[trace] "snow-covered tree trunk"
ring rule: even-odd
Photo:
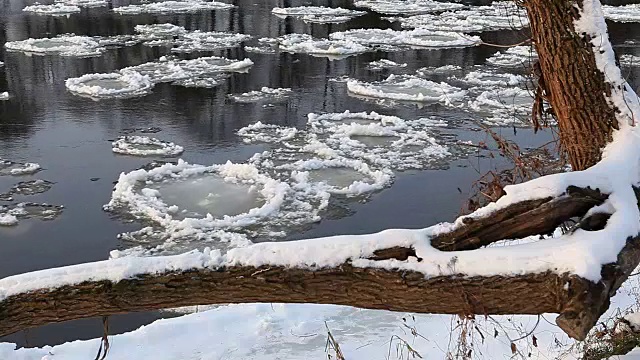
[[[599,64],[596,58],[596,52],[605,57],[610,48],[605,28],[600,27],[604,22],[599,9],[599,0],[525,0],[524,4],[530,20],[532,38],[539,57],[539,64],[541,72],[540,86],[557,119],[562,150],[567,156],[574,170],[583,170],[597,163],[600,159],[602,149],[611,139],[612,130],[618,128],[617,114],[621,111],[610,100],[615,86],[602,70],[602,65],[612,68],[616,67],[616,63]],[[599,34],[580,32],[589,28],[605,32]]]

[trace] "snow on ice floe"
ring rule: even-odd
[[[136,25],[134,29],[136,33],[140,34],[142,36],[146,39],[154,39],[168,37],[173,37],[181,35],[188,31],[183,27],[169,23],[159,23],[161,24],[156,24]]]
[[[485,113],[490,115],[483,121],[489,125],[500,126],[525,125],[523,119],[527,119],[533,105],[533,98],[531,92],[527,90],[515,87],[509,87],[505,88],[498,88],[481,92],[475,99],[469,102],[469,107],[476,112]]]
[[[291,176],[294,181],[294,187],[300,187],[307,190],[312,187],[320,188],[315,191],[325,191],[329,193],[350,196],[357,196],[371,192],[382,190],[393,182],[393,174],[391,170],[384,168],[377,170],[372,170],[368,164],[360,160],[342,158],[322,159],[314,158],[312,159],[300,160],[292,163],[279,166],[280,169],[285,169],[292,170]]]
[[[81,10],[79,6],[73,5],[69,5],[65,3],[43,4],[36,3],[30,6],[26,6],[22,11],[40,15],[61,16],[68,16],[75,13],[79,13]]]
[[[287,100],[292,93],[292,90],[289,88],[275,88],[263,87],[262,89],[239,94],[230,94],[229,98],[236,102],[241,103],[271,102],[279,102]]]
[[[393,61],[386,59],[381,59],[379,60],[370,62],[367,66],[367,69],[374,71],[378,71],[388,69],[398,68],[402,68],[407,67],[407,63],[397,63]]]
[[[302,6],[298,7],[283,8],[277,7],[272,10],[272,13],[280,18],[293,17],[301,18],[304,22],[313,23],[339,23],[348,21],[352,19],[366,14],[366,12],[346,9],[342,8],[333,8],[318,6]]]
[[[238,130],[237,134],[242,137],[244,142],[249,143],[258,142],[275,143],[293,139],[298,133],[298,129],[291,127],[286,127],[270,124],[264,124],[259,121],[258,122],[244,127]]]
[[[80,6],[78,7],[85,8],[90,8],[106,6],[108,5],[108,1],[106,0],[56,0],[56,2],[63,3],[69,5]]]
[[[89,57],[98,56],[102,54],[105,49],[100,43],[91,37],[83,36],[78,36],[71,34],[66,34],[51,38],[30,38],[25,40],[9,42],[5,43],[5,48],[10,51],[19,51],[28,54],[42,55],[53,54],[58,54],[62,56]]]
[[[508,49],[504,52],[497,52],[486,60],[487,64],[498,67],[515,68],[529,67],[537,57],[537,54],[532,46],[516,46]]]
[[[23,181],[16,184],[11,187],[10,190],[4,193],[0,193],[0,201],[12,201],[14,196],[17,195],[29,196],[43,193],[51,189],[54,183],[46,180],[36,179],[38,180]]]
[[[463,77],[459,78],[455,76],[450,77],[448,81],[455,82],[453,81],[460,82],[468,86],[475,87],[483,87],[483,88],[500,86],[501,87],[519,85],[525,83],[527,79],[521,75],[506,73],[498,73],[491,71],[475,70],[468,73]]]
[[[426,14],[396,18],[404,28],[421,28],[433,30],[464,32],[473,32],[490,31],[506,29],[520,29],[528,26],[528,19],[525,10],[519,7],[512,2],[498,1],[489,6],[474,6],[436,14]]]
[[[330,39],[344,41],[348,41],[368,46],[381,46],[385,48],[396,46],[426,48],[450,48],[476,46],[482,42],[478,36],[473,36],[456,32],[435,31],[418,28],[420,29],[398,31],[391,29],[354,29],[330,34]]]
[[[114,153],[127,155],[142,156],[157,156],[172,157],[181,154],[184,150],[182,147],[171,142],[163,141],[158,139],[145,136],[123,136],[112,143],[112,150]]]
[[[467,92],[466,91],[443,82],[438,83],[414,76],[404,75],[390,75],[387,79],[377,82],[364,82],[356,80],[347,81],[347,88],[350,94],[367,98],[371,98],[386,99],[398,101],[422,103],[434,103],[438,102],[449,105],[464,98]]]
[[[288,34],[277,38],[278,48],[282,51],[293,53],[305,53],[313,56],[322,57],[328,57],[330,60],[341,59],[373,50],[368,47],[353,41],[345,40],[314,39],[311,35],[305,34]]]
[[[153,14],[194,13],[195,12],[215,10],[225,10],[233,8],[235,6],[229,4],[213,1],[189,0],[185,1],[165,1],[124,6],[113,8],[113,11],[119,14],[124,15]]]
[[[212,51],[221,49],[237,47],[243,42],[251,38],[251,35],[229,33],[225,32],[208,32],[194,31],[181,34],[175,42],[175,47],[170,51],[177,53],[186,53],[200,51]]]
[[[68,90],[75,95],[86,97],[97,100],[101,99],[116,98],[126,98],[142,96],[146,95],[150,93],[154,85],[150,78],[133,71],[102,74],[88,74],[75,78],[70,78],[65,81],[65,85]]]
[[[628,4],[630,5],[619,6],[615,6],[603,5],[602,8],[606,19],[618,22],[640,22],[640,4]]]
[[[353,3],[357,7],[368,8],[375,12],[390,15],[413,15],[445,11],[465,7],[462,4],[443,2],[428,0],[358,0]]]
[[[189,164],[179,159],[177,164],[168,163],[148,169],[141,169],[121,174],[112,194],[111,201],[105,206],[105,210],[120,213],[124,213],[143,221],[152,223],[165,239],[172,240],[187,238],[205,240],[213,238],[219,240],[222,232],[272,236],[278,232],[274,228],[295,226],[318,221],[321,207],[312,204],[309,199],[309,192],[303,194],[304,200],[287,183],[273,178],[263,173],[254,164],[238,164],[230,163],[207,166]],[[326,203],[320,197],[315,203],[320,204]]]
[[[0,158],[0,176],[5,175],[21,176],[24,175],[31,175],[41,170],[41,166],[39,164],[30,162],[24,163],[13,162],[13,161]]]
[[[19,221],[25,219],[37,218],[38,219],[47,221],[56,219],[63,211],[64,207],[59,205],[52,205],[44,203],[41,204],[37,203],[23,202],[21,203],[6,205],[0,205],[0,226],[13,226],[18,225]]]

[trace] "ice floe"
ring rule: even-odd
[[[316,39],[307,34],[288,34],[277,38],[278,48],[283,51],[293,53],[305,53],[313,56],[326,57],[331,60],[336,59],[340,59],[373,50],[368,47],[353,41],[347,40],[338,40]]]
[[[106,0],[56,0],[56,2],[65,3],[63,4],[78,6],[82,8],[90,8],[106,6],[108,5],[108,1]]]
[[[620,56],[619,60],[621,65],[624,66],[636,67],[640,66],[640,56],[638,56],[627,54],[625,54]]]
[[[181,35],[188,31],[183,27],[169,23],[161,23],[159,24],[136,25],[134,29],[137,33],[141,35],[146,39],[154,39],[168,37],[173,37]]]
[[[175,47],[170,51],[177,53],[185,53],[199,51],[212,51],[221,49],[237,47],[243,42],[251,38],[251,35],[229,33],[225,32],[208,32],[194,31],[181,34],[175,42]]]
[[[61,16],[68,16],[75,13],[79,13],[81,10],[79,6],[74,5],[70,5],[65,3],[43,4],[36,3],[30,6],[26,6],[22,11],[40,15]]]
[[[357,7],[368,8],[377,13],[392,15],[412,15],[436,12],[440,12],[464,7],[464,5],[456,3],[427,0],[358,0],[353,3]]]
[[[12,186],[10,190],[4,193],[0,194],[0,200],[5,201],[12,201],[14,195],[20,195],[29,196],[38,194],[43,193],[51,189],[54,183],[50,182],[50,181],[38,179],[39,180],[33,180],[20,182]]]
[[[153,14],[191,13],[195,12],[217,10],[224,10],[233,8],[234,6],[229,4],[213,1],[187,0],[185,1],[163,1],[123,6],[113,8],[114,12],[124,15]]]
[[[241,103],[271,102],[278,102],[286,100],[292,94],[292,90],[289,88],[275,88],[263,87],[262,89],[239,94],[230,94],[229,98],[236,102]]]
[[[374,71],[378,71],[386,69],[401,68],[407,67],[407,63],[397,63],[393,61],[386,59],[381,59],[379,60],[370,62],[367,66],[368,69]]]
[[[255,142],[267,142],[271,143],[289,140],[295,137],[298,132],[297,128],[290,127],[286,127],[270,124],[264,124],[259,121],[255,123],[244,127],[238,130],[237,134],[243,138],[244,142],[250,143]]]
[[[20,163],[9,160],[1,159],[0,157],[0,176],[5,175],[21,176],[24,175],[31,175],[41,170],[41,166],[39,164],[30,162],[24,163]]]
[[[640,22],[640,4],[628,4],[630,5],[618,6],[613,6],[603,5],[602,9],[606,19],[618,22]]]
[[[0,205],[0,226],[13,226],[18,225],[19,220],[35,218],[46,221],[56,219],[63,211],[64,207],[59,205],[54,205],[43,203],[22,202],[21,203],[6,205]]]
[[[505,52],[498,52],[486,60],[487,64],[499,67],[516,68],[529,67],[537,57],[537,54],[532,46],[516,46],[506,50]]]
[[[272,10],[272,13],[279,17],[286,18],[287,16],[301,18],[303,21],[311,23],[339,23],[348,21],[352,19],[366,14],[366,12],[346,9],[342,8],[333,8],[318,6],[302,6],[298,7],[283,8],[277,7]]]
[[[348,41],[369,46],[381,46],[387,48],[391,46],[417,47],[434,48],[449,48],[474,46],[480,44],[480,38],[477,36],[473,36],[455,32],[435,31],[423,29],[405,30],[399,31],[391,29],[354,29],[341,32],[337,32],[330,34],[330,39],[344,41]]]
[[[70,78],[65,81],[65,85],[68,90],[75,95],[86,97],[97,100],[111,98],[125,98],[143,96],[150,93],[154,85],[149,77],[134,71],[126,71],[126,72],[99,74],[88,74],[75,78]]]
[[[377,82],[363,82],[356,80],[347,81],[347,88],[350,94],[371,98],[377,98],[419,103],[438,102],[449,105],[465,97],[466,91],[443,82],[438,83],[414,76],[396,75],[390,75],[387,79]]]
[[[506,87],[483,91],[473,100],[469,102],[469,106],[472,110],[489,115],[483,121],[489,125],[500,126],[523,125],[527,124],[523,120],[527,119],[533,105],[533,98],[531,92],[527,90],[515,87]]]
[[[5,48],[10,51],[19,51],[28,54],[42,55],[53,54],[58,54],[62,56],[88,57],[99,56],[106,49],[100,43],[91,37],[83,36],[78,36],[71,34],[65,34],[52,38],[30,38],[25,40],[8,42],[5,44]]]
[[[3,92],[1,93],[0,94],[0,101],[5,101],[10,99],[10,95],[9,92]]]
[[[158,139],[145,136],[123,136],[112,143],[112,150],[114,153],[127,155],[142,156],[159,156],[172,157],[181,154],[184,150],[182,147],[171,142],[163,141]]]
[[[491,71],[474,70],[468,73],[462,78],[459,78],[455,76],[449,78],[449,81],[457,81],[466,84],[467,86],[482,87],[494,87],[498,86],[502,87],[509,86],[514,86],[522,84],[526,82],[526,78],[521,75],[506,73],[498,73]]]
[[[528,19],[525,10],[519,7],[512,2],[498,1],[489,6],[474,6],[436,14],[426,14],[396,18],[404,28],[421,28],[431,30],[466,32],[471,32],[492,31],[506,29],[520,29],[528,26]]]
[[[162,165],[121,174],[113,192],[111,201],[105,206],[105,210],[116,212],[123,212],[143,221],[151,222],[167,240],[187,238],[203,240],[221,240],[221,232],[270,235],[277,233],[274,228],[298,225],[319,220],[318,212],[322,209],[307,202],[308,192],[303,201],[287,183],[270,177],[251,164],[239,164],[229,163],[209,166],[191,165],[179,159],[177,164],[167,163]],[[144,228],[141,232],[154,232],[153,228]]]

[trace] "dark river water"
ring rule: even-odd
[[[0,70],[0,90],[11,93],[11,99],[0,103],[0,158],[41,164],[44,170],[32,176],[20,177],[0,176],[0,193],[21,180],[42,179],[54,182],[52,189],[42,194],[17,199],[64,205],[64,213],[54,221],[22,220],[16,227],[0,227],[0,277],[46,268],[106,259],[111,250],[129,247],[116,238],[118,234],[139,229],[141,224],[123,222],[102,210],[120,173],[139,168],[151,160],[112,154],[110,141],[132,128],[160,127],[159,137],[185,146],[182,158],[191,163],[206,164],[245,160],[266,146],[245,144],[235,133],[239,128],[257,122],[304,127],[307,113],[314,112],[373,111],[409,119],[432,116],[462,123],[461,129],[453,130],[461,140],[482,141],[487,135],[476,131],[469,115],[437,106],[418,107],[411,105],[387,107],[348,96],[345,84],[329,80],[344,76],[368,81],[385,79],[389,72],[373,72],[365,69],[366,63],[383,58],[409,64],[402,72],[411,73],[420,67],[451,64],[465,66],[483,63],[497,49],[486,46],[458,49],[367,53],[336,61],[299,54],[261,54],[245,52],[242,47],[205,54],[237,59],[250,58],[255,64],[247,74],[236,74],[214,89],[198,89],[159,84],[150,95],[136,99],[95,101],[71,95],[65,88],[64,79],[90,73],[104,73],[154,60],[169,53],[168,49],[138,45],[109,50],[100,57],[84,59],[56,56],[32,56],[0,49],[0,59],[6,63]],[[252,35],[254,39],[293,33],[307,33],[323,39],[333,32],[354,28],[401,28],[372,13],[343,24],[307,24],[295,19],[280,19],[270,14],[272,7],[311,5],[306,1],[237,0],[233,10],[166,16],[140,15],[123,17],[103,8],[85,10],[68,17],[29,16],[20,10],[31,2],[7,0],[0,3],[0,43],[70,33],[95,36],[133,34],[135,25],[169,22],[192,30],[237,32]],[[310,227],[287,234],[287,239],[374,232],[389,228],[417,228],[452,219],[461,212],[472,183],[478,178],[478,164],[482,172],[491,169],[496,161],[471,157],[449,162],[437,170],[400,172],[391,187],[374,195],[366,202],[348,202],[348,214],[328,217]],[[101,336],[101,325],[97,318],[44,327],[0,339],[24,346],[33,346]],[[294,96],[285,103],[266,108],[259,104],[232,103],[225,95],[259,89],[263,86],[293,88]],[[611,24],[610,32],[615,44],[632,43],[616,50],[639,55],[640,24]],[[526,147],[547,143],[551,137],[549,131],[535,134],[528,129],[501,128],[496,131]],[[111,322],[112,332],[128,331],[157,318],[162,314],[145,313],[114,317]],[[511,44],[525,40],[527,31],[483,32],[482,39],[488,43]],[[352,1],[318,1],[313,5],[352,8]],[[627,70],[632,84],[639,84],[640,70]],[[127,4],[117,0],[109,7]]]

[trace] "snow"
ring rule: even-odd
[[[42,55],[53,54],[58,54],[62,56],[87,57],[100,56],[105,49],[95,40],[86,36],[77,36],[73,34],[65,34],[52,38],[30,38],[25,40],[9,42],[5,43],[5,48],[10,51],[19,51],[28,54]]]
[[[170,142],[163,141],[158,139],[145,136],[123,136],[112,143],[112,150],[114,153],[139,156],[160,156],[171,157],[179,155],[184,151],[183,147]]]
[[[155,14],[177,14],[216,10],[225,10],[233,8],[235,6],[229,4],[213,1],[188,0],[186,1],[165,1],[117,7],[113,8],[113,11],[119,14],[124,15]]]
[[[366,14],[366,12],[352,10],[341,8],[332,8],[320,6],[301,6],[299,7],[282,8],[278,7],[272,9],[272,13],[277,16],[282,18],[291,17],[296,17],[301,18],[304,22],[313,23],[340,23],[349,21],[352,19]]]
[[[63,3],[56,3],[48,5],[36,3],[30,6],[26,6],[22,11],[41,15],[64,16],[68,16],[74,13],[79,13],[81,10],[79,6],[74,5],[70,5]]]
[[[439,83],[413,76],[404,76],[390,75],[388,78],[380,82],[369,83],[352,80],[347,82],[347,87],[350,93],[361,96],[375,98],[381,98],[401,101],[418,102],[440,102],[446,104],[451,104],[454,100],[459,100],[466,95],[466,91],[443,82]]]
[[[68,90],[75,95],[87,97],[95,100],[111,98],[125,98],[143,96],[150,93],[154,85],[149,77],[133,71],[125,71],[127,72],[100,74],[86,74],[76,78],[70,78],[65,81],[65,85]]]

